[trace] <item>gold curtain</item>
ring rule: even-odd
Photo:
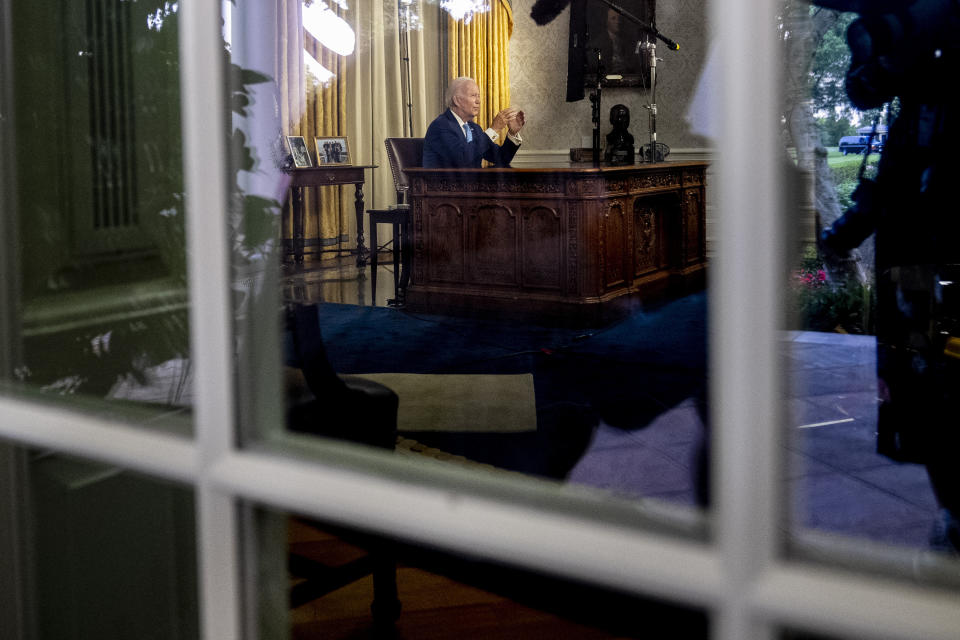
[[[509,42],[513,27],[513,13],[508,0],[489,0],[492,4],[490,11],[474,15],[469,23],[448,18],[448,45],[447,58],[451,76],[448,80],[462,76],[472,77],[478,83],[482,96],[482,102],[477,121],[484,128],[489,127],[496,113],[510,105],[509,58]]]
[[[300,135],[304,137],[311,152],[312,162],[316,162],[314,137],[345,135],[346,109],[346,64],[343,57],[325,49],[302,28],[302,0],[277,0],[278,17],[280,24],[277,57],[277,77],[280,96],[279,112],[284,135]],[[354,248],[349,239],[349,223],[345,206],[348,202],[352,212],[352,198],[341,198],[341,186],[306,190],[304,236],[307,250],[324,249]],[[336,76],[325,85],[320,84],[305,70],[305,51]],[[283,239],[292,239],[292,216],[284,218]],[[313,256],[330,258],[337,254],[331,252]]]
[[[406,99],[401,80],[405,62],[401,59],[400,34],[397,28],[398,0],[355,0],[344,17],[357,33],[356,54],[347,57],[348,97],[346,130],[355,164],[370,164],[379,167],[365,171],[364,198],[366,209],[385,208],[396,203],[396,193],[384,143],[385,137],[400,137],[405,135],[404,122]],[[410,6],[411,12],[419,17],[424,28],[409,31],[409,56],[412,91],[413,136],[422,138],[429,123],[440,111],[443,78],[441,62],[446,59],[439,35],[446,22],[446,13],[439,10],[434,0],[414,0]],[[390,232],[382,228],[380,238],[391,238]]]

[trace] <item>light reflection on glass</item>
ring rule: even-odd
[[[319,1],[303,7],[302,22],[305,29],[325,47],[340,55],[349,55],[353,53],[355,46],[355,33],[348,23],[334,13],[325,2]]]
[[[487,12],[491,9],[486,0],[440,0],[440,7],[449,13],[452,18],[457,21],[463,20],[464,23],[469,23],[474,15]]]
[[[178,2],[165,2],[163,8],[158,8],[147,16],[147,24],[149,29],[153,29],[159,32],[162,27],[165,18],[178,11]]]
[[[419,31],[423,29],[423,24],[413,5],[413,0],[400,0],[398,9],[399,17],[399,27],[401,31]]]
[[[335,76],[333,72],[329,70],[316,60],[306,49],[304,52],[304,60],[307,74],[313,78],[316,83],[326,86]]]

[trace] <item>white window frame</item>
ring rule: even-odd
[[[717,141],[717,247],[710,271],[711,389],[714,432],[714,535],[711,543],[702,544],[626,526],[614,526],[569,513],[538,510],[460,490],[399,483],[375,474],[237,448],[226,211],[227,150],[222,136],[206,134],[222,130],[224,71],[219,66],[220,2],[180,3],[183,112],[192,332],[196,439],[188,440],[21,399],[0,398],[0,436],[24,445],[50,447],[186,483],[196,489],[202,634],[208,640],[243,638],[240,533],[236,506],[243,500],[381,531],[534,569],[705,609],[711,616],[712,637],[720,639],[775,638],[781,628],[791,626],[843,637],[955,639],[960,628],[957,593],[783,560],[779,449],[781,380],[776,354],[782,256],[776,92],[780,70],[774,30],[776,3],[751,0],[713,2],[712,31],[719,34],[723,133]]]

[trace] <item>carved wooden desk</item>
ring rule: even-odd
[[[292,253],[297,263],[302,263],[305,251],[304,226],[304,189],[310,187],[355,184],[355,207],[357,230],[357,263],[359,267],[366,263],[367,250],[364,244],[363,223],[364,201],[363,197],[364,169],[377,168],[377,165],[324,165],[319,167],[298,168],[288,171],[291,178],[290,187],[294,189],[293,200],[293,231],[292,246],[288,251]]]
[[[413,237],[413,274],[406,301],[411,305],[440,311],[449,307],[517,309],[563,315],[597,307],[626,295],[655,296],[703,287],[705,272],[705,162],[670,162],[626,167],[525,169],[410,169]]]

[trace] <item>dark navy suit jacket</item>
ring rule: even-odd
[[[507,137],[502,146],[493,143],[481,127],[473,122],[467,123],[470,127],[473,139],[472,143],[467,143],[464,133],[452,112],[448,109],[435,119],[429,126],[425,135],[423,154],[423,167],[428,168],[481,168],[481,159],[486,159],[498,167],[507,167],[514,156],[519,146]]]

